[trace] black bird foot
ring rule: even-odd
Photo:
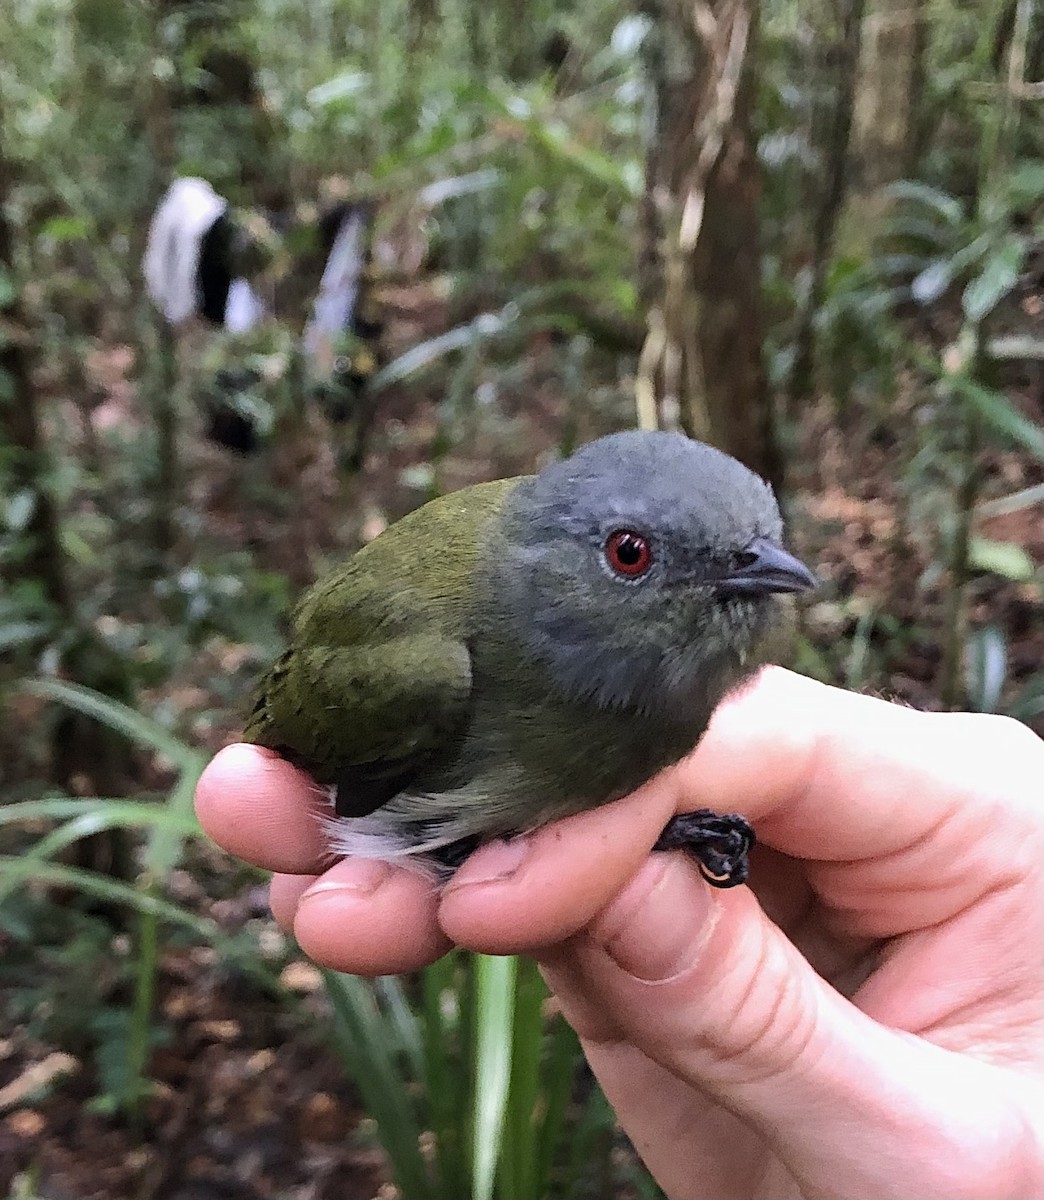
[[[654,850],[684,849],[698,860],[702,876],[714,887],[729,888],[746,883],[749,871],[748,853],[756,841],[754,830],[744,818],[737,814],[722,815],[705,809],[675,816],[668,822],[654,846]]]
[[[675,816],[668,822],[654,846],[654,850],[683,849],[697,859],[703,877],[713,886],[724,889],[740,885],[747,881],[749,869],[748,854],[756,841],[754,830],[744,818],[737,814],[722,815],[706,809]],[[431,857],[448,879],[479,846],[481,840],[478,836],[469,836],[443,846],[432,852]]]

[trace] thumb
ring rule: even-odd
[[[925,1041],[876,1023],[828,984],[770,920],[748,889],[714,893],[683,855],[653,855],[625,889],[584,933],[553,951],[543,963],[545,974],[618,1112],[655,1111],[663,1080],[644,1098],[634,1093],[641,1075],[631,1062],[621,1070],[613,1068],[614,1052],[629,1044],[675,1077],[739,1117],[772,1148],[806,1195],[893,1196],[896,1161],[907,1161],[916,1182],[915,1157],[930,1165],[936,1187],[941,1169],[954,1171],[952,1197],[984,1194],[982,1173],[998,1169],[996,1114],[1009,1106],[998,1102],[1001,1084],[988,1064],[965,1060]],[[695,1159],[712,1148],[696,1133]],[[716,1148],[728,1157],[739,1143]]]

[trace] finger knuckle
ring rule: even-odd
[[[816,1055],[819,1006],[812,991],[810,973],[805,963],[799,970],[776,961],[781,949],[772,939],[763,939],[758,953],[739,960],[731,982],[727,1025],[721,1027],[718,1039],[719,1061],[729,1068],[737,1085],[753,1085],[806,1068]]]

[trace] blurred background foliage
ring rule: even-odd
[[[483,479],[532,469],[593,435],[638,423],[682,428],[727,447],[777,483],[794,543],[824,582],[803,615],[794,665],[810,674],[926,707],[1004,712],[1044,730],[1044,13],[1030,0],[715,0],[700,5],[429,0],[26,0],[0,6],[0,616],[0,1189],[13,1196],[645,1197],[658,1194],[623,1138],[530,963],[451,957],[417,978],[366,983],[305,966],[266,915],[262,878],[205,845],[192,818],[191,791],[208,754],[235,737],[253,679],[279,649],[288,607],[305,583],[427,497]],[[140,265],[155,205],[177,175],[205,178],[231,205],[230,253],[268,311],[248,334],[190,320],[170,329],[146,298]],[[329,244],[323,221],[346,201],[368,214],[363,310],[324,371],[302,358],[302,336]]]

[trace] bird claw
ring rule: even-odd
[[[667,823],[654,846],[654,850],[683,849],[697,859],[701,873],[707,882],[717,888],[730,888],[747,882],[749,870],[748,854],[756,842],[755,833],[749,823],[739,814],[723,815],[704,809],[677,815]]]

